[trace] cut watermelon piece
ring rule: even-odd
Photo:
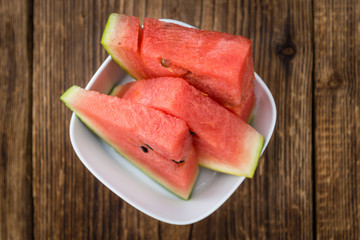
[[[141,27],[139,24],[139,20],[137,17],[114,13],[110,15],[103,34],[101,41],[102,44],[107,51],[118,64],[130,75],[136,79],[142,79],[150,77],[148,71],[145,66],[144,66],[140,57],[139,41],[141,33]]]
[[[112,95],[121,97],[125,99],[140,103],[165,112],[181,119],[187,123],[194,136],[194,145],[198,152],[198,160],[200,165],[218,171],[235,175],[244,176],[251,178],[257,166],[260,155],[263,145],[264,137],[253,128],[245,122],[214,101],[209,97],[180,78],[163,77],[154,79],[143,80],[134,82],[114,88]]]
[[[101,42],[113,59],[126,71],[137,80],[156,77],[182,77],[189,83],[207,94],[219,103],[245,120],[249,119],[255,102],[254,85],[254,71],[253,67],[251,41],[243,37],[224,33],[200,30],[184,27],[174,24],[162,22],[156,19],[145,18],[143,32],[137,17],[120,14],[111,14],[106,25]]]
[[[117,151],[152,178],[172,192],[184,199],[188,199],[195,183],[198,172],[198,164],[196,158],[196,152],[193,146],[188,127],[184,121],[159,111],[134,102],[106,95],[93,91],[88,91],[74,85],[61,96],[61,100],[94,132]]]
[[[170,23],[166,23],[152,18],[145,18],[140,49],[143,62],[152,72],[151,76],[162,77],[180,77],[185,79],[189,83],[207,94],[219,103],[237,114],[243,114],[241,104],[249,100],[247,95],[254,91],[254,78],[255,80],[253,65],[251,41],[244,37],[224,33],[194,29]]]

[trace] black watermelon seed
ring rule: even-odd
[[[141,147],[142,151],[145,153],[149,152],[148,151],[148,149],[146,147],[142,146]]]
[[[183,160],[177,161],[173,159],[170,159],[176,163],[183,163],[185,161]]]
[[[196,135],[196,133],[195,133],[190,130],[189,130],[191,135],[197,136]]]
[[[144,144],[151,150],[153,150],[148,144]]]

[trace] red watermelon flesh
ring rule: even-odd
[[[139,20],[137,17],[114,13],[110,15],[103,34],[101,42],[104,47],[112,57],[127,73],[137,79],[149,78],[149,72],[144,65],[140,57],[140,53],[139,42],[142,28],[139,24]]]
[[[143,62],[152,72],[151,76],[181,77],[200,90],[206,93],[222,105],[236,113],[241,109],[241,104],[247,101],[247,94],[254,91],[254,73],[252,55],[251,41],[244,37],[223,33],[189,28],[170,23],[166,23],[153,18],[145,18],[140,49]]]
[[[198,171],[198,163],[196,159],[196,153],[194,149],[188,127],[185,122],[181,120],[157,110],[126,100],[106,95],[93,91],[88,91],[74,85],[61,96],[61,100],[93,131],[116,150],[155,180],[168,189],[184,199],[188,199],[195,182]]]
[[[130,83],[117,88],[113,91],[112,95],[114,95],[158,109],[181,119],[187,123],[194,134],[194,145],[198,152],[198,160],[200,165],[219,171],[240,176],[252,177],[256,168],[263,144],[264,139],[262,135],[245,122],[201,92],[180,78],[163,77],[154,79],[142,80]]]
[[[252,113],[256,103],[256,97],[253,91],[252,91],[250,92],[249,92],[245,99],[244,99],[240,105],[234,106],[233,106],[231,110],[238,116],[243,120],[246,122],[250,122],[251,120]]]

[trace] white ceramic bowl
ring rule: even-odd
[[[135,208],[154,218],[167,223],[181,225],[194,223],[201,220],[211,214],[225,202],[239,186],[243,182],[245,178],[224,174],[203,168],[200,168],[199,176],[190,199],[186,201],[179,198],[166,190],[143,173],[121,156],[94,134],[73,114],[71,119],[70,128],[70,136],[73,147],[76,153],[82,162],[94,176],[112,191]],[[274,100],[268,88],[258,75],[255,72],[255,92],[257,100],[254,117],[252,124],[265,138],[264,146],[262,152],[264,151],[272,135],[276,119],[276,108]],[[97,90],[103,93],[108,93],[115,84],[128,82],[133,80],[130,76],[125,73],[109,56],[99,68],[85,89]],[[174,20],[162,20],[164,21],[171,22],[190,27],[191,26]]]

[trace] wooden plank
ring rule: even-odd
[[[32,8],[31,4],[26,1],[17,0],[19,1],[1,1],[0,14],[0,92],[1,99],[0,104],[0,215],[0,239],[32,239],[32,201],[31,182],[32,176],[31,161],[31,100],[32,96],[31,92],[32,33],[32,23],[31,18]]]
[[[179,20],[187,23],[196,27],[200,26],[201,17],[202,5],[202,1],[194,0],[189,0],[184,3],[184,1],[179,0],[171,1],[167,1],[163,0],[162,9],[162,16],[163,18]]]
[[[85,86],[107,55],[100,43],[102,33],[108,17],[111,12],[124,11],[131,15],[134,7],[126,1],[34,1],[34,29],[33,116],[33,160],[34,230],[34,239],[122,239],[128,235],[126,229],[131,221],[127,221],[123,216],[133,216],[133,210],[123,204],[123,201],[95,179],[77,158],[71,146],[69,138],[69,124],[71,113],[59,99],[60,95],[71,86],[75,84]]]
[[[314,5],[315,69],[315,89],[314,93],[315,109],[315,139],[316,207],[316,238],[321,239],[360,239],[360,151],[359,129],[360,107],[360,88],[359,84],[360,68],[360,30],[359,26],[360,20],[360,1],[320,1],[316,0]]]
[[[257,32],[250,32],[250,37],[254,42],[254,53],[255,69],[266,82],[274,96],[278,111],[277,122],[273,138],[261,163],[257,173],[259,178],[249,184],[250,191],[248,201],[252,199],[259,199],[256,203],[251,205],[248,215],[252,221],[250,234],[250,238],[277,239],[311,239],[313,235],[313,200],[312,171],[312,81],[313,61],[312,32],[312,1],[277,1],[275,2],[264,2],[251,8],[250,16],[260,16],[250,21],[250,27],[255,28]],[[243,206],[245,207],[249,204],[245,202]]]
[[[253,40],[253,47],[255,70],[266,82],[274,96],[278,110],[277,123],[273,137],[264,155],[261,159],[254,178],[246,180],[229,200],[215,213],[201,222],[194,225],[192,232],[193,236],[204,236],[209,239],[311,239],[313,235],[312,180],[312,70],[313,60],[312,39],[312,1],[237,1],[233,0],[225,1],[203,1],[203,6],[210,6],[215,9],[202,9],[208,13],[214,10],[212,25],[210,20],[205,21],[206,28],[243,35]],[[203,19],[208,19],[209,15],[203,14]]]

